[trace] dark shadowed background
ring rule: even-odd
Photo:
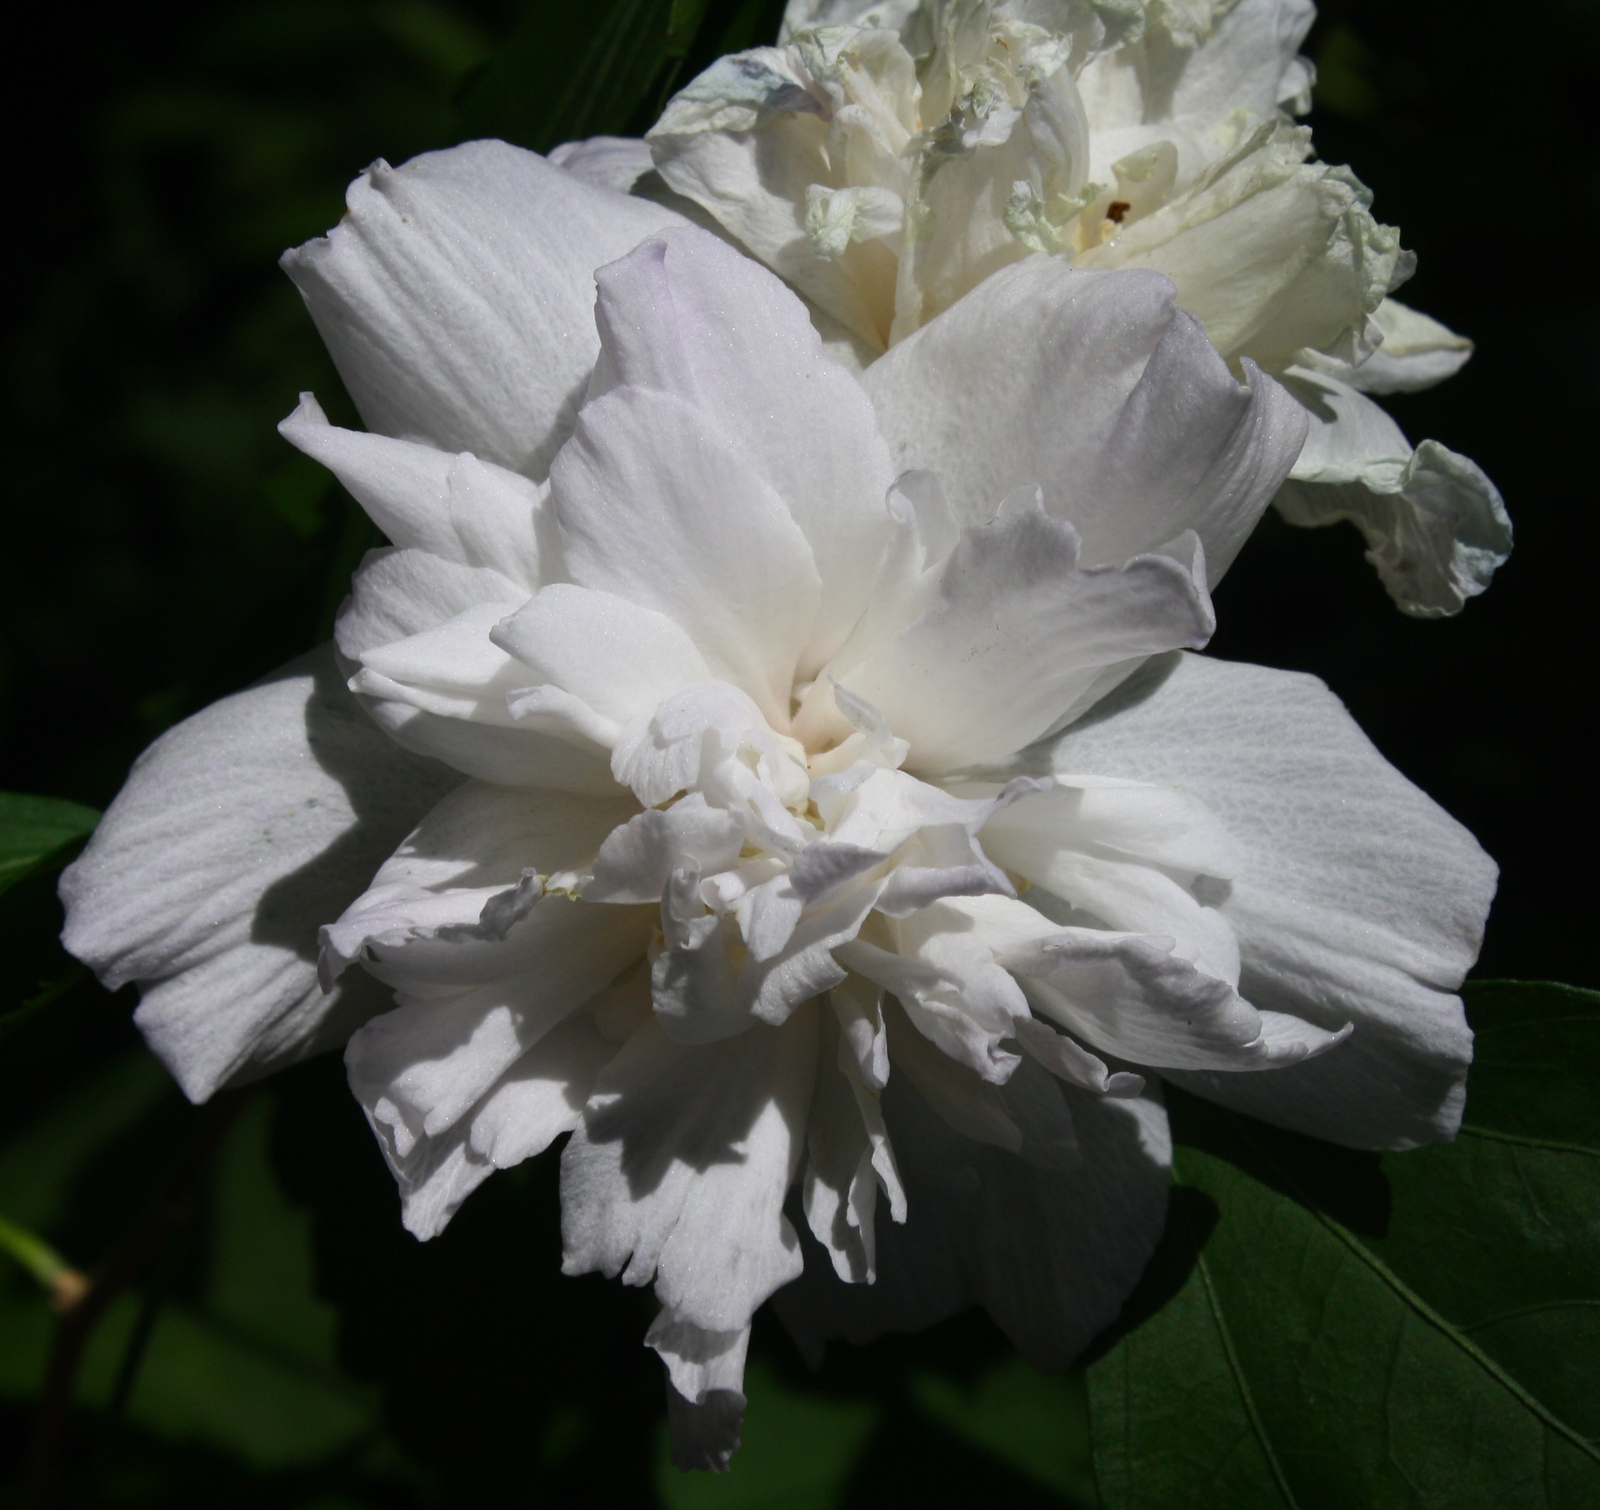
[[[164,728],[325,638],[355,562],[377,538],[340,487],[274,433],[300,389],[315,389],[337,423],[356,418],[276,255],[338,221],[345,185],[360,168],[488,133],[549,146],[553,37],[583,43],[585,7],[495,0],[223,0],[212,4],[39,8],[9,41],[3,445],[5,548],[0,558],[0,788],[106,805],[137,752]],[[758,1322],[751,1394],[774,1427],[749,1429],[747,1486],[663,1473],[660,1368],[639,1344],[651,1304],[599,1279],[560,1280],[554,1155],[492,1180],[427,1248],[402,1233],[392,1186],[333,1059],[286,1074],[219,1130],[218,1173],[186,1189],[157,1259],[111,1310],[85,1360],[81,1414],[73,1421],[66,1504],[344,1507],[374,1505],[863,1505],[913,1493],[924,1506],[1065,1504],[1091,1498],[1079,1383],[1037,1380],[977,1317],[867,1350],[840,1349],[813,1379],[771,1321]],[[1352,166],[1421,261],[1403,297],[1479,343],[1464,373],[1433,392],[1384,400],[1406,431],[1470,453],[1500,485],[1517,527],[1518,550],[1488,593],[1453,621],[1408,621],[1386,599],[1354,530],[1293,531],[1270,514],[1218,592],[1217,655],[1317,673],[1337,691],[1385,755],[1476,832],[1504,872],[1479,974],[1600,985],[1592,939],[1592,676],[1597,293],[1600,3],[1536,0],[1517,8],[1452,0],[1327,0],[1309,47],[1322,72],[1312,121],[1321,157]],[[193,1135],[194,1114],[137,1051],[130,1000],[76,976],[52,941],[60,920],[48,876],[17,887],[0,922],[0,1010],[51,996],[0,1036],[0,1213],[44,1231],[71,1261],[97,1262],[146,1208]],[[33,1289],[0,1273],[0,1465],[22,1459],[50,1318]],[[728,1],[712,15],[678,82],[726,46],[770,39],[779,6]],[[991,1442],[985,1421],[1042,1421],[1035,1448]]]

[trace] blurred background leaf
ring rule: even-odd
[[[93,809],[70,801],[0,792],[0,896],[22,877],[60,858],[68,848],[82,841],[93,829],[100,815]]]
[[[1215,1207],[1214,1232],[1198,1231],[1179,1202],[1164,1245],[1191,1267],[1176,1298],[1130,1330],[1089,1370],[1096,1465],[1105,1510],[1149,1510],[1186,1503],[1338,1510],[1353,1505],[1529,1505],[1564,1510],[1600,1500],[1600,1179],[1600,994],[1555,986],[1492,982],[1468,993],[1477,1042],[1465,1122],[1457,1142],[1399,1155],[1359,1155],[1275,1130],[1172,1091],[1177,1179]]]

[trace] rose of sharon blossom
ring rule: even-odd
[[[1314,16],[1310,0],[898,0],[791,0],[781,44],[722,58],[669,104],[648,138],[656,174],[645,179],[700,209],[807,298],[843,360],[868,363],[1004,267],[1035,253],[1058,256],[1079,267],[1152,269],[1167,275],[1235,370],[1245,356],[1284,380],[1312,417],[1312,434],[1277,503],[1296,524],[1357,523],[1387,588],[1405,611],[1427,617],[1455,612],[1485,587],[1510,548],[1510,525],[1497,491],[1475,464],[1430,440],[1415,448],[1367,394],[1423,389],[1460,369],[1472,346],[1439,324],[1387,297],[1415,267],[1394,230],[1372,219],[1369,193],[1348,170],[1312,161],[1310,133],[1284,112],[1309,107],[1310,65],[1295,52]],[[602,141],[563,150],[570,170],[625,188],[652,166],[644,146]]]
[[[978,1301],[1036,1363],[1062,1366],[1116,1315],[1162,1230],[1170,1152],[1157,1075],[1283,1124],[1365,1147],[1406,1147],[1454,1132],[1471,1045],[1455,990],[1476,950],[1494,871],[1468,835],[1384,763],[1314,680],[1194,657],[1213,627],[1209,594],[1303,443],[1300,407],[1253,367],[1239,384],[1159,275],[1075,270],[1048,258],[1004,269],[856,378],[826,356],[802,303],[762,267],[697,228],[669,225],[607,262],[613,199],[514,149],[480,143],[364,179],[343,227],[290,260],[373,431],[334,429],[307,395],[283,433],[338,474],[394,544],[367,557],[336,629],[341,685],[322,656],[192,718],[151,747],[64,884],[68,945],[112,983],[143,981],[140,1027],[194,1098],[346,1035],[349,1078],[400,1186],[406,1226],[432,1238],[482,1180],[570,1135],[561,1156],[564,1267],[654,1285],[676,1460],[723,1467],[737,1442],[751,1313],[772,1294],[803,1346],[925,1325]],[[594,338],[540,354],[550,332],[574,330],[580,283],[598,284]]]

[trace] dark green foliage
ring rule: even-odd
[[[1487,982],[1468,994],[1478,1040],[1462,1134],[1454,1143],[1398,1155],[1358,1155],[1274,1130],[1183,1095],[1171,1096],[1178,1186],[1165,1250],[1145,1287],[1177,1292],[1153,1315],[1136,1299],[1133,1326],[1089,1371],[1097,1473],[1106,1510],[1213,1504],[1241,1507],[1534,1506],[1563,1510],[1600,1501],[1600,1020],[1600,995],[1559,986]]]

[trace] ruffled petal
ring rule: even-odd
[[[1048,513],[1071,521],[1082,537],[1084,564],[1121,563],[1193,529],[1203,542],[1212,587],[1239,550],[1304,443],[1306,419],[1278,385],[1258,375],[1241,387],[1162,277],[1077,272],[1054,258],[1036,257],[996,274],[871,366],[863,377],[898,466],[933,471],[963,523],[986,521],[1002,499],[1023,488],[1042,487]]]
[[[1470,358],[1474,349],[1473,342],[1419,311],[1390,298],[1383,301],[1373,315],[1374,323],[1383,334],[1383,343],[1367,360],[1350,370],[1333,373],[1360,391],[1377,394],[1422,391],[1456,374]]]
[[[1419,617],[1443,617],[1459,612],[1468,599],[1484,591],[1512,549],[1512,525],[1498,490],[1474,462],[1428,439],[1413,450],[1396,424],[1374,403],[1339,380],[1303,368],[1291,370],[1290,385],[1313,418],[1307,445],[1274,502],[1291,524],[1321,526],[1347,520],[1357,525],[1368,544],[1368,557],[1401,610]]]
[[[681,217],[657,205],[589,184],[533,154],[497,141],[480,141],[414,158],[396,170],[379,160],[349,187],[347,217],[328,234],[285,254],[281,263],[299,288],[367,427],[384,435],[427,442],[446,451],[463,452],[538,479],[569,431],[599,347],[593,324],[593,271]]]
[[[782,1212],[784,1197],[799,1168],[816,1055],[817,1009],[814,1004],[794,1014],[780,1030],[759,1026],[716,1045],[688,1049],[675,1043],[653,1022],[641,1027],[601,1076],[583,1118],[562,1155],[563,1271],[571,1275],[597,1269],[637,1286],[655,1280],[656,1295],[678,1320],[710,1332],[738,1333],[765,1299],[801,1272],[799,1240]]]
[[[1472,1040],[1456,992],[1479,947],[1497,870],[1469,833],[1383,760],[1327,689],[1311,677],[1183,655],[1123,687],[1107,707],[1063,736],[1052,757],[1058,765],[1183,786],[1220,817],[1241,847],[1231,892],[1218,906],[1238,935],[1241,954],[1240,991],[1261,1011],[1290,1014],[1332,1031],[1354,1021],[1351,1039],[1315,1061],[1261,1074],[1172,1077],[1211,1097],[1274,1122],[1356,1147],[1405,1147],[1452,1135],[1459,1121]]]
[[[344,687],[329,646],[321,648],[246,691],[222,700],[167,732],[143,754],[82,855],[61,877],[67,916],[62,942],[112,989],[139,980],[143,998],[134,1020],[192,1100],[338,1043],[383,1004],[382,993],[356,980],[325,996],[316,980],[316,929],[356,897],[386,853],[460,778],[455,772],[401,750],[366,718]]]
[[[1416,260],[1400,248],[1398,231],[1378,223],[1370,214],[1371,194],[1348,170],[1305,161],[1311,154],[1310,132],[1280,116],[1264,121],[1187,190],[1076,259],[1081,266],[1155,269],[1174,280],[1180,304],[1200,317],[1212,342],[1233,362],[1250,357],[1268,371],[1281,371],[1306,347],[1352,364],[1370,353],[1379,333],[1368,325],[1380,302],[1412,273]]]

